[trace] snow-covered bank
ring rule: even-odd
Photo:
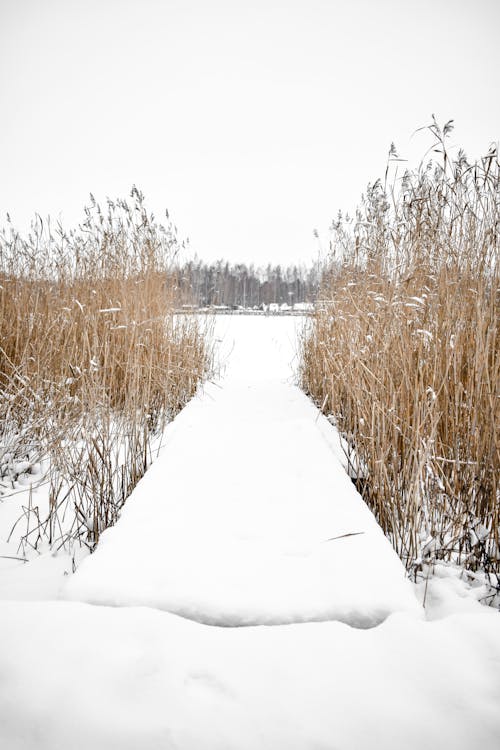
[[[335,622],[263,628],[213,628],[150,609],[93,607],[78,603],[0,604],[0,739],[7,750],[209,750],[410,750],[434,747],[449,750],[498,750],[500,735],[500,640],[497,616],[492,610],[426,623],[404,615],[393,615],[376,629],[360,630]]]
[[[103,534],[98,549],[68,581],[66,589],[68,598],[100,604],[153,606],[203,623],[230,626],[338,620],[360,627],[375,626],[393,612],[408,611],[418,614],[419,606],[401,563],[343,469],[339,437],[304,394],[293,384],[289,361],[293,356],[294,320],[235,320],[218,330],[231,351],[227,371],[220,384],[210,384],[182,412],[167,431],[162,454],[131,495],[117,525]]]

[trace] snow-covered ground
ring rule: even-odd
[[[162,452],[131,496],[117,525],[104,533],[95,554],[84,559],[73,576],[69,557],[42,555],[33,563],[10,561],[0,573],[0,607],[0,746],[8,748],[78,748],[277,749],[446,748],[500,748],[500,620],[497,612],[478,603],[482,590],[469,587],[448,567],[426,585],[413,586],[405,577],[401,564],[344,471],[345,459],[337,433],[293,383],[294,355],[300,318],[218,317],[216,327],[225,373],[217,383],[208,384],[166,430]]]

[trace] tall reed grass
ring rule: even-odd
[[[50,507],[47,516],[30,507],[24,543],[33,545],[43,535],[53,546],[77,539],[93,549],[102,531],[116,521],[121,507],[151,460],[152,440],[189,399],[208,370],[210,357],[205,338],[194,317],[180,318],[174,315],[175,276],[170,270],[178,245],[173,226],[160,226],[145,209],[143,196],[134,188],[130,201],[109,201],[104,212],[94,199],[85,210],[85,222],[70,234],[37,218],[28,237],[22,237],[10,226],[0,236],[0,465],[4,494],[46,456],[50,459]]]
[[[423,165],[387,186],[387,180],[370,186],[354,219],[339,217],[332,227],[331,252],[313,325],[303,343],[302,378],[303,386],[340,427],[362,468],[357,484],[410,571],[437,560],[453,561],[472,571],[480,569],[498,578],[500,571],[500,436],[499,242],[500,172],[497,150],[493,145],[485,158],[470,164],[462,151],[452,157],[446,146],[452,123],[440,128],[434,119],[429,128],[438,160]],[[389,166],[398,160],[395,148],[391,146]]]

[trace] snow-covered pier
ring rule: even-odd
[[[104,534],[97,550],[68,582],[67,595],[90,603],[128,606],[147,605],[211,625],[266,625],[313,621],[338,620],[360,628],[377,625],[393,612],[418,612],[419,606],[399,559],[345,472],[345,457],[337,433],[294,383],[293,365],[297,323],[289,320],[245,320],[216,325],[227,370],[218,383],[206,385],[167,430],[162,453],[129,499],[118,524]]]

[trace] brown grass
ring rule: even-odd
[[[94,547],[103,529],[114,523],[127,496],[150,463],[152,440],[193,394],[209,365],[209,351],[195,318],[179,319],[173,315],[174,278],[169,269],[178,245],[172,227],[161,227],[145,210],[141,193],[132,191],[133,204],[109,202],[105,215],[94,201],[86,211],[86,220],[79,230],[68,234],[37,221],[28,239],[4,230],[0,245],[0,464],[4,478],[13,479],[21,462],[35,463],[50,455],[51,475],[51,509],[48,516],[31,525],[25,541],[30,543],[42,529],[53,544],[77,538]],[[71,521],[60,522],[61,513],[68,513],[69,504]]]
[[[442,161],[407,174],[390,189],[379,182],[370,188],[354,220],[341,219],[334,225],[330,263],[324,277],[322,296],[310,334],[304,339],[302,373],[303,386],[331,415],[363,466],[358,486],[409,569],[419,570],[423,563],[439,560],[454,561],[473,571],[480,568],[498,577],[500,570],[499,507],[500,493],[500,409],[499,264],[498,260],[500,167],[495,149],[477,164],[469,165],[463,153],[451,159],[445,146],[451,123],[441,130],[434,120],[430,128]],[[390,160],[398,158],[391,148]]]

